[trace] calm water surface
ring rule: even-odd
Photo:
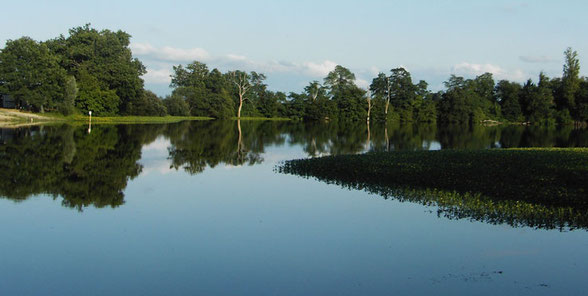
[[[365,125],[312,125],[272,122],[188,122],[166,125],[94,126],[89,134],[88,127],[52,126],[0,130],[0,295],[172,295],[177,294],[232,295],[425,295],[585,295],[588,285],[588,234],[586,230],[565,231],[496,225],[468,219],[456,220],[438,216],[435,208],[391,199],[295,176],[276,173],[275,168],[281,161],[329,154],[358,153],[365,151],[465,148],[475,149],[529,146],[588,147],[588,131],[569,128],[549,129],[517,127],[495,127],[373,126],[368,130]]]

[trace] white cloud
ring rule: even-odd
[[[161,175],[169,174],[170,173],[175,172],[175,170],[171,165],[171,161],[166,159],[159,159],[161,160],[147,161],[143,161],[146,163],[142,163],[143,167],[141,174],[144,175],[148,175],[153,173],[157,173]]]
[[[337,65],[337,63],[327,60],[324,61],[320,63],[308,62],[303,63],[301,69],[302,67],[303,72],[312,76],[321,77],[323,77],[327,75],[330,71],[334,70]]]
[[[207,51],[201,48],[191,48],[187,49],[177,48],[166,46],[159,48],[155,47],[150,44],[146,43],[133,43],[130,47],[134,54],[138,56],[143,56],[162,61],[177,62],[191,62],[195,60],[204,61],[209,60],[210,56]]]
[[[283,72],[296,73],[316,77],[324,77],[336,67],[337,63],[329,60],[325,60],[321,62],[314,62],[310,61],[299,63],[295,63],[284,61],[258,61],[252,60],[243,55],[233,53],[219,56],[212,56],[205,50],[201,48],[182,49],[168,46],[160,47],[155,47],[147,43],[132,43],[131,48],[135,55],[143,58],[147,63],[154,62],[159,63],[159,69],[149,69],[145,77],[146,81],[162,83],[169,81],[169,76],[172,63],[176,62],[183,63],[189,63],[196,60],[208,63],[215,67],[228,68],[238,68],[249,71],[274,72]]]
[[[486,73],[492,73],[496,79],[505,79],[517,81],[522,81],[528,78],[525,72],[519,69],[511,70],[507,70],[497,65],[489,64],[477,64],[464,62],[453,66],[452,70],[452,74],[468,76],[475,76],[480,75]]]
[[[475,75],[479,75],[487,72],[491,73],[495,75],[501,75],[505,72],[500,66],[489,64],[475,64],[463,62],[463,63],[458,64],[453,67],[453,72],[464,74]]]
[[[171,167],[171,161],[167,159],[168,153],[168,147],[171,145],[169,140],[161,136],[152,142],[142,147],[142,154],[143,156],[140,162],[143,166],[142,174],[147,175],[152,173],[167,174],[174,171]]]
[[[150,151],[165,153],[165,155],[167,155],[168,147],[172,145],[171,144],[169,140],[164,138],[164,137],[159,136],[157,139],[150,143],[142,147],[142,152],[152,152]]]
[[[365,89],[369,89],[370,83],[366,80],[359,78],[357,78],[355,82],[358,87]]]
[[[146,83],[163,84],[169,84],[171,81],[171,65],[169,68],[155,69],[148,68],[146,73],[143,77],[143,78]]]
[[[238,61],[245,61],[248,59],[245,56],[233,54],[228,54],[227,57],[229,60]]]
[[[550,63],[557,62],[558,60],[554,58],[546,56],[520,56],[519,59],[524,62],[529,63]]]

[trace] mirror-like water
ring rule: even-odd
[[[477,221],[466,215],[448,219],[434,208],[395,199],[384,199],[374,194],[274,172],[276,165],[285,160],[323,155],[382,151],[462,148],[475,149],[509,147],[588,147],[588,131],[569,128],[550,129],[515,126],[485,127],[391,126],[330,124],[317,125],[283,122],[188,122],[166,125],[94,126],[89,134],[87,127],[51,126],[1,130],[0,137],[0,267],[0,295],[42,295],[215,294],[286,295],[315,294],[360,295],[369,294],[582,295],[588,286],[584,279],[588,269],[588,234],[584,229],[568,232]]]

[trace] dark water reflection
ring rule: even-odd
[[[576,129],[572,127],[546,128],[515,126],[456,126],[438,127],[434,125],[371,125],[345,123],[313,124],[285,122],[235,121],[212,121],[208,122],[186,122],[162,125],[140,125],[94,126],[90,134],[83,126],[47,126],[13,129],[2,129],[0,135],[0,196],[17,201],[42,193],[63,198],[63,206],[80,209],[91,205],[97,207],[117,207],[124,204],[124,191],[128,182],[139,175],[143,169],[140,163],[142,147],[161,137],[169,140],[168,157],[172,168],[193,174],[197,174],[221,164],[234,166],[259,164],[263,162],[267,146],[301,146],[307,157],[335,154],[349,154],[367,151],[417,150],[440,149],[478,149],[504,147],[588,147],[588,132],[584,129]]]

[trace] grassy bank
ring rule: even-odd
[[[17,127],[22,126],[33,125],[50,122],[54,120],[53,118],[29,112],[25,112],[17,110],[0,108],[0,127]]]
[[[35,124],[44,124],[54,122],[80,123],[89,121],[89,117],[85,115],[76,115],[64,116],[58,113],[52,113],[38,114],[11,109],[0,109],[0,126],[19,126]],[[104,117],[92,116],[92,124],[135,124],[158,123],[171,123],[192,120],[214,120],[210,117],[180,116],[118,116]],[[289,121],[292,119],[286,118],[245,117],[244,117],[240,121]],[[235,116],[234,120],[238,120]]]
[[[204,117],[182,116],[124,116],[102,117],[98,117],[92,116],[92,124],[135,124],[158,123],[171,123],[190,120],[211,120],[214,118]],[[89,116],[75,115],[71,116],[64,117],[62,116],[55,116],[56,120],[61,120],[69,122],[89,122]]]
[[[20,126],[40,124],[57,123],[86,123],[90,120],[88,116],[80,115],[75,115],[65,116],[55,113],[38,114],[11,109],[0,109],[0,126],[10,127],[13,126]],[[162,117],[158,116],[122,116],[102,117],[92,116],[92,124],[130,124],[153,123],[171,123],[189,120],[211,120],[214,118],[204,117],[182,116],[166,116]]]
[[[416,151],[335,156],[310,159],[288,161],[279,168],[280,172],[316,178],[329,183],[334,183],[350,188],[361,189],[387,197],[438,206],[440,213],[452,218],[470,218],[489,222],[549,228],[563,227],[578,228],[588,228],[588,149],[582,148],[565,149],[519,149]]]
[[[242,117],[240,118],[234,117],[231,119],[235,120],[248,121],[289,121],[293,120],[289,118],[275,117],[267,118],[269,117]]]

